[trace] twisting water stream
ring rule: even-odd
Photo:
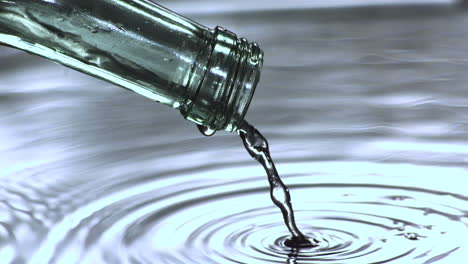
[[[286,241],[284,244],[293,248],[313,247],[317,245],[318,241],[309,241],[301,232],[296,225],[289,189],[287,187],[282,181],[277,171],[274,163],[271,157],[267,140],[263,136],[258,130],[247,122],[244,121],[239,130],[239,134],[248,153],[262,165],[267,173],[270,186],[270,195],[274,204],[279,207],[283,215],[284,221],[292,236],[292,238]]]

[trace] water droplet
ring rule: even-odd
[[[424,237],[418,234],[419,233],[410,232],[409,233],[405,233],[404,236],[406,238],[410,240],[420,240],[418,239],[422,238]]]
[[[201,133],[205,136],[213,136],[216,132],[216,130],[213,130],[207,127],[201,125],[197,125],[198,128]]]
[[[172,106],[173,108],[178,109],[182,106],[181,105],[179,102],[174,102]]]

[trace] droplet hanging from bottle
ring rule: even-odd
[[[205,136],[213,136],[216,132],[216,130],[211,129],[207,127],[201,125],[197,125],[198,128],[201,133]]]

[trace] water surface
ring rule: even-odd
[[[208,26],[221,25],[260,44],[266,53],[263,75],[247,117],[268,139],[278,171],[290,189],[298,228],[308,237],[318,239],[320,246],[304,249],[292,249],[284,244],[290,236],[279,211],[270,201],[268,183],[263,168],[250,159],[236,134],[220,133],[205,139],[190,122],[183,121],[178,112],[129,92],[39,58],[8,48],[0,48],[0,258],[3,263],[143,263],[193,264],[230,263],[344,263],[348,264],[379,263],[462,263],[468,256],[468,172],[466,168],[468,157],[468,103],[468,16],[465,10],[451,6],[405,7],[399,8],[313,9],[223,13],[219,15],[208,13],[188,14]]]

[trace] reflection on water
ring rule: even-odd
[[[192,17],[206,25],[219,24],[260,43],[267,54],[263,77],[247,117],[268,139],[280,173],[292,192],[298,227],[307,235],[321,241],[318,247],[294,250],[283,245],[289,236],[279,212],[269,199],[265,172],[249,158],[235,134],[220,133],[205,139],[191,123],[183,121],[177,112],[124,90],[15,50],[4,48],[0,50],[0,256],[2,263],[226,263],[422,263],[462,263],[468,255],[468,214],[467,127],[468,17],[465,10],[439,6],[435,7],[377,8],[279,11],[262,13],[200,14]]]

